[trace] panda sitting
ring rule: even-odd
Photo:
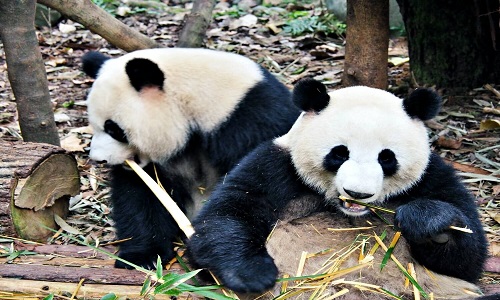
[[[289,256],[306,245],[315,245],[315,240],[307,241],[307,235],[302,234],[300,238],[292,238],[295,226],[312,223],[319,227],[323,221],[328,226],[345,226],[371,218],[372,214],[368,207],[339,200],[340,196],[396,210],[392,224],[400,231],[409,248],[409,254],[418,263],[430,270],[466,282],[457,286],[464,287],[479,280],[487,254],[487,244],[473,199],[451,168],[437,155],[430,152],[426,129],[423,122],[437,115],[441,99],[431,90],[418,89],[404,101],[385,91],[360,86],[341,89],[328,93],[322,84],[313,80],[302,80],[296,86],[293,93],[294,102],[304,111],[287,134],[259,146],[241,161],[214,191],[194,222],[195,232],[188,244],[191,262],[198,267],[207,268],[228,288],[240,293],[259,293],[274,287],[278,269],[266,246],[266,240],[277,223],[289,224],[279,231],[281,238],[271,236],[272,252],[280,267],[291,264]],[[450,229],[451,225],[470,228],[474,234],[466,233]],[[340,240],[330,240],[330,247],[336,247]]]
[[[174,256],[173,244],[180,232],[179,228],[170,215],[150,190],[135,173],[122,165],[126,159],[135,159],[154,178],[158,178],[166,190],[188,216],[192,217],[207,197],[220,176],[226,174],[243,156],[262,142],[286,133],[300,114],[299,110],[292,104],[290,91],[265,69],[249,59],[239,55],[205,49],[164,48],[135,51],[115,59],[111,59],[97,52],[89,52],[83,58],[83,70],[95,80],[87,100],[89,121],[94,133],[91,143],[90,158],[113,165],[111,176],[112,215],[118,240],[126,240],[120,244],[119,257],[141,267],[153,269],[159,255],[165,264]],[[130,268],[127,264],[116,260],[115,267]]]

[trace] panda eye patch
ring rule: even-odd
[[[332,172],[336,172],[340,167],[343,163],[349,159],[349,152],[348,148],[344,145],[340,145],[332,148],[330,152],[324,159],[323,164],[325,169]]]
[[[384,149],[379,153],[378,157],[378,161],[381,166],[385,176],[389,176],[393,175],[397,172],[398,168],[398,162],[397,160],[394,152],[388,149]]]
[[[113,138],[118,141],[124,143],[128,143],[128,140],[124,131],[118,124],[113,121],[109,119],[105,121],[104,126],[104,131]]]

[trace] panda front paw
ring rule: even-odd
[[[261,293],[270,289],[275,285],[278,274],[278,270],[272,258],[265,252],[257,255],[234,258],[223,263],[222,266],[213,270],[214,274],[222,283],[226,287],[238,293]]]
[[[412,242],[421,243],[428,241],[433,241],[437,243],[445,243],[449,241],[451,237],[450,230],[450,226],[454,225],[462,227],[466,224],[464,214],[454,206],[446,202],[431,200],[415,200],[399,207],[396,211],[394,223],[395,227],[399,230],[406,239]]]

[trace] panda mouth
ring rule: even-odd
[[[351,203],[346,201],[340,200],[341,207],[346,211],[352,213],[357,213],[355,214],[363,213],[367,211],[368,211],[368,207],[359,204],[353,203]]]

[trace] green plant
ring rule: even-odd
[[[113,16],[116,15],[116,11],[119,6],[120,6],[120,2],[117,0],[92,0],[94,3],[95,4]]]
[[[342,36],[345,34],[346,29],[346,25],[342,22],[337,19],[333,14],[327,13],[323,13],[319,15],[315,15],[310,17],[308,12],[300,11],[294,11],[288,15],[288,20],[284,27],[284,31],[294,36],[298,36],[307,33],[317,33],[322,32],[328,35],[333,34],[333,35]]]
[[[228,16],[234,18],[238,18],[246,14],[248,14],[247,13],[241,10],[236,6],[234,6],[224,11],[218,12],[214,14],[214,18],[220,17],[223,16]]]

